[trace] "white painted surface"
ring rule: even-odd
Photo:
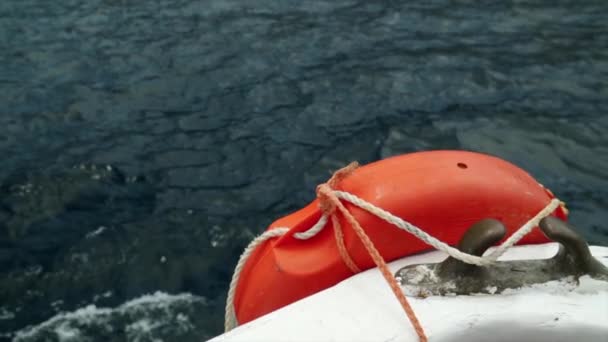
[[[506,291],[502,294],[443,297],[431,297],[424,299],[407,297],[431,341],[608,341],[608,282],[582,277],[579,285],[575,286],[556,281],[532,287]],[[402,309],[377,269],[372,269],[352,277],[330,288],[262,317],[211,340],[215,342],[330,341],[418,341],[415,333]],[[540,259],[552,257],[557,252],[557,244],[513,247],[499,260]],[[442,261],[446,255],[437,251],[393,261],[389,266],[393,273],[404,265]],[[591,247],[591,251],[597,259],[608,265],[608,247]]]

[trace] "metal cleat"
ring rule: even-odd
[[[562,280],[577,283],[580,276],[587,275],[596,279],[608,281],[608,269],[591,255],[587,244],[571,225],[551,216],[540,221],[539,227],[548,238],[560,244],[557,254],[550,259],[505,261],[498,261],[488,266],[471,265],[451,257],[440,263],[430,264],[409,265],[397,271],[395,275],[408,294],[420,297],[451,295],[466,295],[480,293],[492,294],[501,292],[506,289],[513,289],[555,280]],[[504,237],[506,230],[502,222],[492,219],[484,219],[471,226],[462,238],[458,246],[459,250],[479,257],[489,248]]]

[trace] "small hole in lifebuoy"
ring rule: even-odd
[[[462,169],[465,169],[469,167],[464,163],[458,163],[457,166]]]

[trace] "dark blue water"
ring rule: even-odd
[[[1,338],[34,341],[199,341],[221,333],[225,292],[238,255],[250,239],[277,218],[311,201],[315,186],[352,159],[364,163],[407,152],[445,148],[474,150],[496,155],[520,165],[569,204],[572,222],[590,243],[608,245],[608,10],[606,1],[317,1],[69,0],[57,1],[7,0],[0,2],[0,331]]]

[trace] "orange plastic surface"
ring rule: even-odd
[[[429,151],[396,156],[360,167],[344,179],[337,189],[349,192],[408,221],[448,244],[455,245],[469,226],[485,217],[501,220],[506,227],[508,236],[535,215],[549,203],[553,196],[526,172],[506,161],[483,154],[461,151]],[[270,240],[254,252],[242,271],[235,298],[235,310],[239,323],[243,324],[298,300],[332,286],[353,275],[343,262],[339,254],[330,222],[318,235],[308,240],[297,240],[292,234],[310,229],[321,216],[317,199],[303,209],[275,221],[268,229],[276,227],[289,227],[290,231],[281,238]],[[411,235],[347,202],[346,207],[356,218],[387,262],[433,248]],[[375,266],[350,225],[339,215],[346,247],[355,263],[364,270]],[[549,240],[536,228],[532,233],[521,240],[520,244],[544,243]],[[567,213],[560,207],[552,215],[566,220]]]

